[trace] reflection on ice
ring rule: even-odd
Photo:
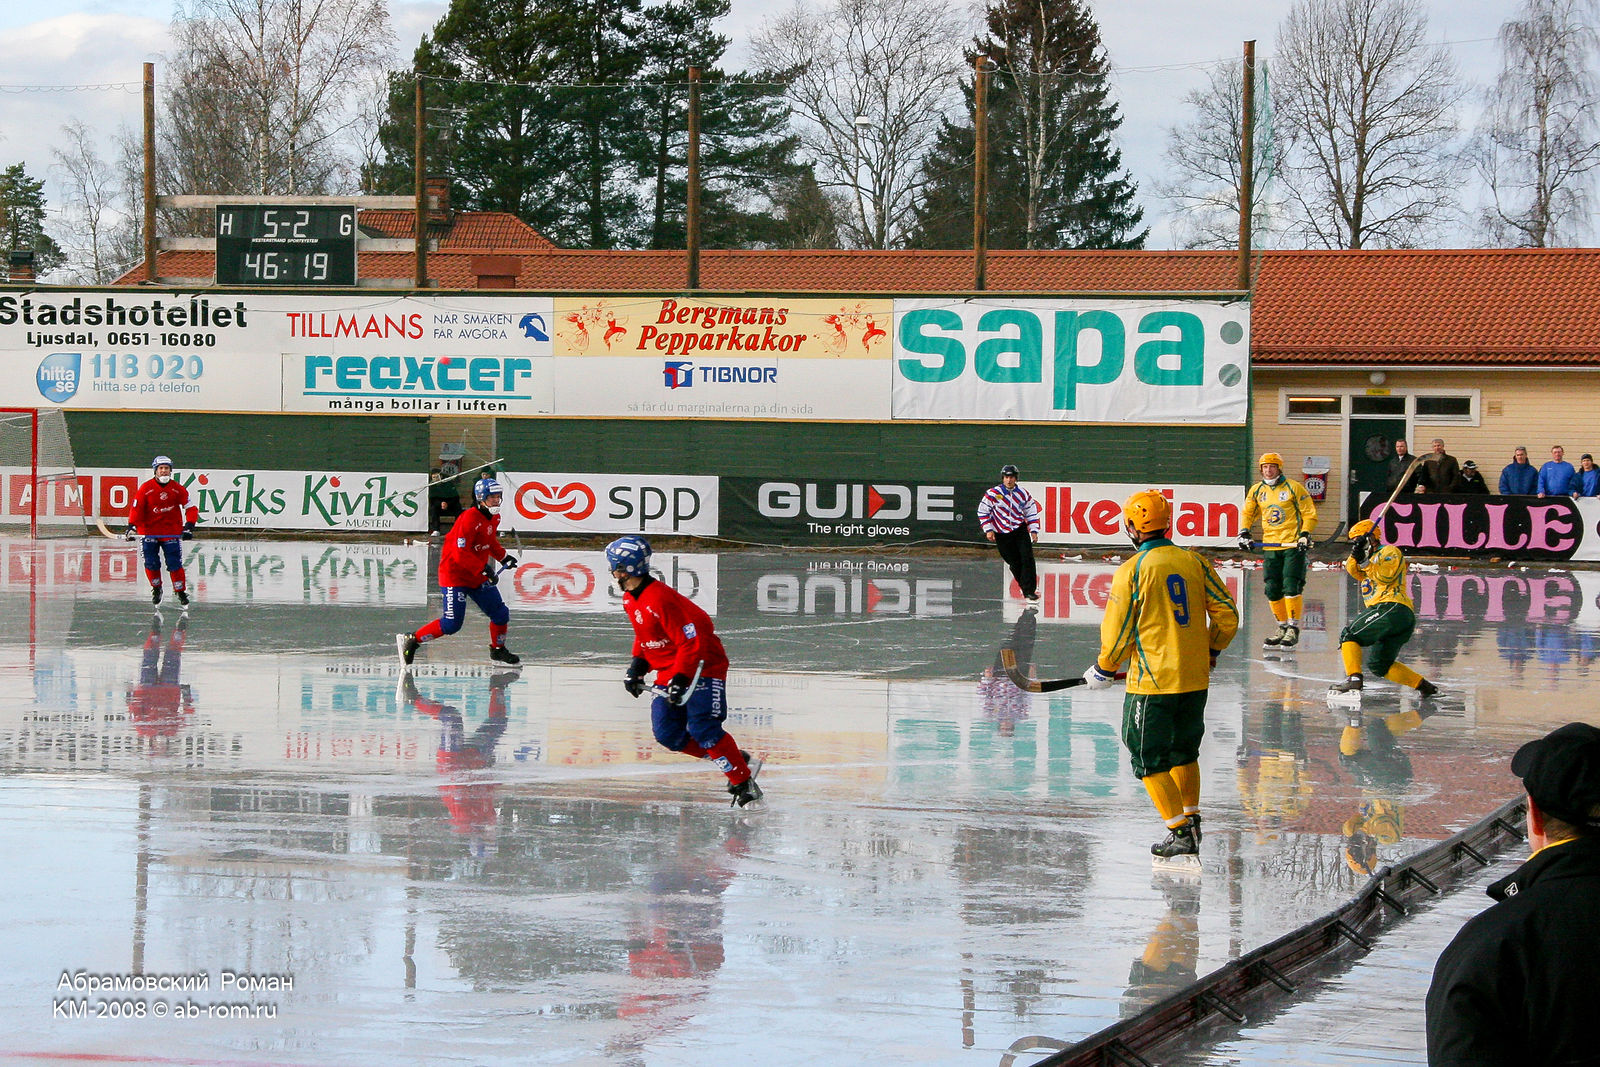
[[[995,1063],[1008,1051],[1081,1037],[1345,899],[1373,868],[1445,836],[1515,793],[1505,759],[1520,739],[1597,710],[1586,682],[1600,623],[1600,575],[1445,570],[1413,577],[1420,621],[1413,649],[1449,697],[1426,707],[1392,686],[1374,685],[1355,708],[1330,711],[1323,694],[1339,669],[1332,638],[1357,606],[1341,575],[1312,573],[1302,645],[1292,657],[1255,658],[1266,617],[1250,570],[1222,570],[1252,617],[1216,675],[1202,757],[1206,868],[1196,881],[1151,877],[1148,804],[1119,744],[1120,693],[1026,693],[1009,681],[996,653],[1006,646],[1036,678],[1078,674],[1094,651],[1111,566],[1044,563],[1039,610],[1027,611],[998,561],[983,559],[843,559],[833,554],[658,554],[666,576],[694,584],[731,653],[729,728],[767,758],[768,812],[737,816],[695,763],[656,747],[646,717],[618,684],[629,633],[596,553],[526,551],[505,589],[518,646],[540,649],[517,674],[494,674],[475,639],[430,647],[409,685],[401,679],[390,636],[433,594],[426,547],[204,541],[194,612],[152,619],[120,544],[0,541],[0,597],[9,616],[0,656],[0,790],[11,814],[0,833],[15,878],[8,902],[17,964],[0,974],[2,1048],[27,1053],[160,1055],[245,1062],[682,1062],[733,1033],[759,1042],[761,1062]],[[94,1030],[50,1018],[51,992],[64,969],[109,973],[210,971],[214,1001],[222,968],[294,974],[273,1018],[160,1027],[124,1019]]]

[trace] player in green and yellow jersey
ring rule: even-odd
[[[1204,718],[1211,669],[1238,629],[1238,610],[1210,561],[1171,542],[1172,507],[1161,493],[1153,489],[1135,493],[1124,506],[1124,528],[1138,551],[1116,571],[1102,626],[1100,653],[1083,677],[1091,689],[1109,688],[1118,669],[1127,662],[1127,691],[1124,699],[1122,737],[1131,754],[1133,772],[1140,778],[1170,832],[1166,840],[1151,847],[1156,857],[1196,856],[1201,838],[1199,750],[1205,727]]]
[[[1284,476],[1282,455],[1271,451],[1261,456],[1258,465],[1261,479],[1248,489],[1240,516],[1240,547],[1247,550],[1254,545],[1249,532],[1256,521],[1261,521],[1264,556],[1264,587],[1272,612],[1279,625],[1277,632],[1262,642],[1267,649],[1293,649],[1298,643],[1309,548],[1317,519],[1316,505],[1303,484]]]
[[[1425,698],[1435,696],[1438,688],[1396,659],[1413,632],[1416,620],[1414,606],[1407,588],[1407,562],[1398,546],[1382,545],[1376,523],[1365,519],[1350,528],[1351,550],[1344,567],[1351,577],[1360,582],[1360,592],[1366,607],[1340,633],[1340,651],[1347,680],[1330,687],[1330,695],[1353,694],[1358,700],[1365,684],[1360,662],[1363,647],[1373,649],[1367,663],[1372,672],[1398,684],[1415,689]]]

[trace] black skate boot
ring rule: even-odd
[[[188,607],[190,603],[190,598],[186,591],[187,590],[179,589],[175,591],[177,600],[180,606]]]
[[[753,781],[759,774],[761,769],[764,765],[764,759],[753,755],[745,750],[741,749],[740,754],[746,763],[750,771],[750,777]]]
[[[1197,856],[1199,842],[1191,828],[1191,824],[1188,823],[1170,830],[1167,839],[1151,846],[1152,855],[1160,859],[1171,859],[1182,856]]]
[[[1335,684],[1329,687],[1329,694],[1360,694],[1364,687],[1364,677],[1361,673],[1350,674],[1344,682]]]
[[[520,658],[503,646],[495,646],[490,649],[489,658],[496,662],[514,666],[520,664]]]
[[[1286,651],[1294,649],[1298,644],[1300,632],[1298,627],[1292,624],[1285,624],[1280,631],[1279,640],[1279,648]]]
[[[755,810],[760,808],[763,794],[761,789],[753,777],[736,785],[731,784],[726,788],[732,796],[731,806],[745,810]]]
[[[1438,687],[1425,679],[1419,683],[1418,690],[1419,696],[1423,699],[1429,699],[1435,697],[1439,691]]]
[[[1263,639],[1263,647],[1267,649],[1277,649],[1283,646],[1286,633],[1288,629],[1288,623],[1280,623],[1277,631],[1273,635]]]
[[[1196,847],[1203,841],[1203,834],[1201,824],[1201,815],[1197,812],[1188,814],[1189,822],[1188,826],[1193,836]]]
[[[421,643],[412,632],[396,634],[396,642],[399,655],[404,666],[412,665],[415,654]]]
[[[151,593],[151,603],[158,605],[161,603],[163,596],[163,588],[160,584],[152,586]]]

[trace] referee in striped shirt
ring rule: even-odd
[[[1040,528],[1040,509],[1029,493],[1018,485],[1019,470],[1014,464],[1005,464],[1001,469],[1001,484],[988,490],[979,504],[978,517],[987,539],[994,542],[1026,599],[1038,602],[1037,579],[1033,550]]]

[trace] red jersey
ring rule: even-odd
[[[198,521],[198,509],[189,505],[188,490],[174,478],[163,485],[153,477],[141,485],[135,493],[128,520],[142,536],[179,536],[182,532],[184,524]]]
[[[443,544],[438,573],[440,586],[476,588],[486,581],[485,568],[491,559],[499,561],[507,555],[497,536],[499,516],[486,517],[480,508],[473,506],[464,511],[455,521]]]
[[[658,673],[656,684],[666,685],[676,673],[692,678],[699,667],[702,679],[726,679],[729,664],[723,645],[715,634],[711,619],[697,604],[665,583],[646,577],[642,585],[624,595],[624,609],[633,625],[635,635],[632,656],[644,658]]]

